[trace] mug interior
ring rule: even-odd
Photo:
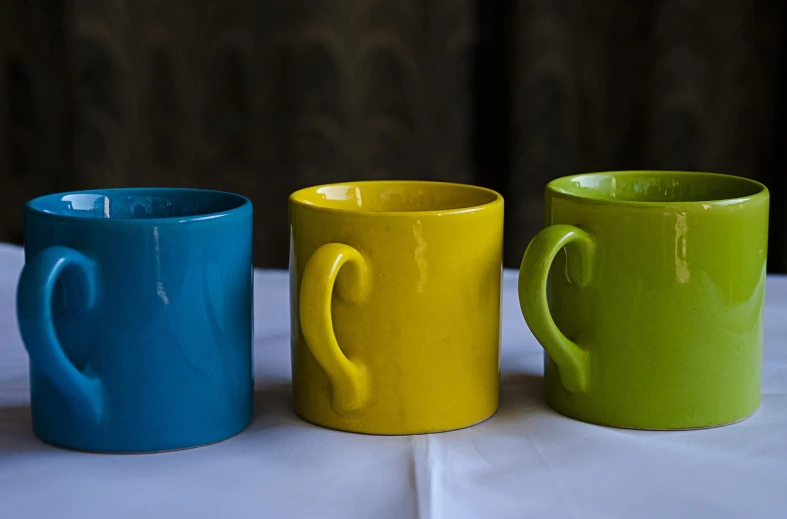
[[[680,203],[724,201],[751,197],[766,190],[763,185],[750,179],[713,173],[642,171],[594,173],[561,178],[549,183],[549,188],[559,193],[585,198],[607,201],[649,203]]]
[[[501,200],[500,195],[490,190],[472,185],[437,182],[409,181],[370,181],[366,182],[347,183],[316,186],[299,190],[291,195],[291,200],[304,205],[328,209],[374,213],[439,212],[475,208]]]
[[[225,213],[241,207],[248,202],[247,198],[235,194],[217,191],[190,189],[149,188],[147,189],[113,189],[53,194],[34,199],[28,205],[31,209],[45,213],[71,217],[118,220],[131,220],[173,218],[182,218]]]

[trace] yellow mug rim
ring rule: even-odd
[[[361,215],[371,217],[402,217],[425,216],[439,216],[470,213],[480,211],[495,206],[503,204],[504,200],[501,194],[491,189],[471,184],[452,182],[416,180],[367,180],[365,181],[351,181],[314,185],[297,190],[289,196],[290,203],[316,211],[325,213]],[[459,188],[465,189],[489,196],[493,199],[483,203],[453,208],[427,210],[379,211],[365,210],[361,208],[349,208],[330,207],[318,204],[306,198],[306,194],[314,194],[319,189],[327,187],[350,186],[376,186],[381,187],[390,186],[417,185],[425,186]]]

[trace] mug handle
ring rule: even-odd
[[[57,279],[67,267],[74,267],[80,282],[85,288],[84,309],[91,309],[97,300],[96,266],[94,262],[76,250],[61,246],[53,246],[45,249],[25,262],[19,281],[17,291],[17,317],[20,333],[31,360],[51,383],[72,403],[73,412],[83,414],[92,421],[99,422],[104,411],[103,389],[100,379],[83,372],[73,364],[66,354],[57,336],[52,315],[52,298]]]
[[[345,356],[336,339],[332,321],[332,297],[335,285],[340,297],[355,303],[363,301],[369,290],[367,265],[361,253],[351,246],[339,243],[330,243],[322,246],[309,258],[304,271],[299,296],[299,308],[300,324],[307,346],[327,376],[332,389],[331,406],[338,413],[348,413],[359,409],[365,405],[369,396],[369,387],[367,373],[363,365],[357,361],[352,361]],[[344,264],[347,264],[346,278],[336,284],[337,277]]]
[[[562,384],[566,390],[572,393],[581,393],[586,390],[588,382],[589,359],[588,352],[569,339],[559,330],[550,313],[547,297],[547,284],[550,268],[557,254],[566,246],[568,256],[567,273],[572,283],[585,287],[592,274],[592,266],[595,254],[595,245],[591,235],[576,226],[559,224],[547,227],[539,232],[529,245],[523,257],[519,273],[518,287],[521,309],[528,326],[536,338],[557,366]]]

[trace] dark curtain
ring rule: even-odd
[[[769,270],[787,272],[786,152],[787,10],[780,0],[262,0],[1,0],[0,11],[0,240],[20,242],[24,201],[47,192],[93,187],[157,185],[208,187],[242,192],[255,202],[256,263],[265,267],[285,267],[288,259],[287,196],[293,190],[311,184],[358,179],[413,178],[469,182],[498,189],[507,198],[506,264],[516,267],[527,243],[542,225],[542,191],[547,180],[571,173],[620,169],[673,169],[714,171],[753,177],[768,184],[772,194]]]

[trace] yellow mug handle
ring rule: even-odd
[[[550,268],[557,254],[565,247],[571,260],[567,266],[569,279],[580,286],[584,286],[590,279],[595,250],[594,242],[588,233],[574,226],[561,224],[547,227],[538,233],[529,245],[523,257],[520,269],[518,285],[520,303],[523,315],[531,331],[558,368],[561,382],[565,389],[572,393],[582,393],[587,389],[589,364],[588,352],[566,337],[557,326],[550,313],[547,297],[547,284]]]
[[[336,413],[348,413],[362,408],[368,400],[370,391],[365,367],[359,362],[348,359],[339,346],[334,331],[332,319],[332,296],[335,285],[340,298],[356,303],[362,302],[368,294],[369,286],[367,266],[363,256],[353,247],[339,243],[331,243],[321,246],[308,260],[302,279],[299,297],[299,308],[300,324],[308,348],[327,376],[331,387],[331,406]],[[346,271],[337,284],[337,277],[346,263]]]

